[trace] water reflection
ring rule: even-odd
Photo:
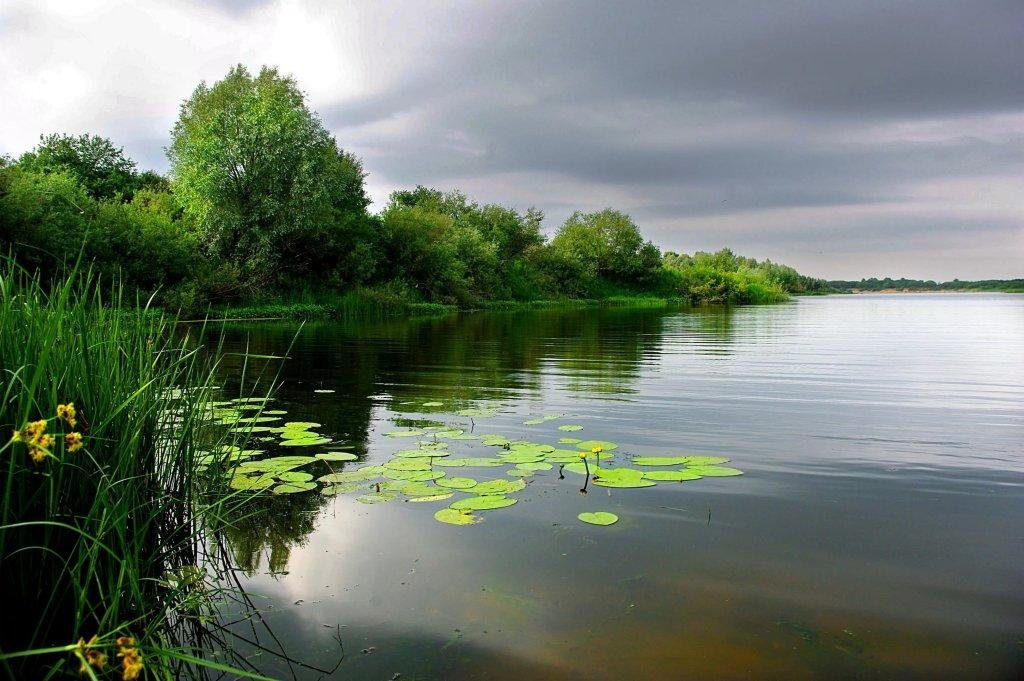
[[[339,630],[349,653],[338,674],[370,678],[599,678],[1008,678],[1022,668],[1024,548],[1017,539],[1024,520],[1024,362],[1024,296],[806,298],[784,306],[701,311],[597,310],[307,325],[284,365],[278,403],[295,420],[314,421],[366,461],[378,462],[400,445],[380,436],[396,424],[450,419],[458,408],[501,403],[505,413],[475,422],[478,431],[553,442],[558,423],[523,426],[528,414],[565,413],[591,437],[617,441],[628,454],[704,453],[729,455],[746,476],[635,490],[596,490],[580,498],[577,482],[540,472],[514,508],[490,513],[479,527],[440,526],[424,504],[362,505],[349,498],[326,499],[315,493],[267,500],[228,537],[256,592],[291,649],[307,654],[321,667],[335,664]],[[280,354],[294,337],[295,325],[231,327],[227,343],[258,353]],[[582,527],[574,514],[600,508],[623,518],[611,528]],[[267,672],[290,674],[267,661]]]

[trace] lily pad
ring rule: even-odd
[[[542,461],[545,457],[544,453],[516,452],[510,452],[510,453],[498,455],[500,459],[505,462],[515,464],[538,462]]]
[[[566,424],[558,427],[558,430],[565,432],[577,432],[583,430],[583,426],[576,424]]]
[[[625,468],[601,468],[594,471],[592,478],[595,485],[606,487],[621,488],[634,488],[654,486],[655,482],[643,478],[643,472],[638,470]]]
[[[412,497],[407,500],[411,502],[433,502],[445,500],[453,496],[452,492],[424,496]]]
[[[683,456],[650,456],[646,457],[635,457],[631,463],[642,466],[665,466],[682,465],[687,463],[689,457]]]
[[[517,499],[507,497],[498,495],[490,495],[465,498],[451,504],[449,508],[461,511],[466,510],[491,510],[510,506],[517,503]]]
[[[489,446],[504,446],[510,444],[510,440],[509,440],[503,436],[497,435],[487,435],[483,437],[483,444]]]
[[[425,449],[422,448],[418,449],[398,450],[393,456],[401,458],[415,459],[436,458],[449,456],[449,452],[434,448]]]
[[[347,471],[337,472],[322,476],[317,480],[323,483],[330,484],[369,481],[380,477],[386,469],[380,466],[370,466],[351,471]]]
[[[553,467],[551,463],[543,462],[526,462],[518,464],[517,468],[533,471],[540,471],[551,470]]]
[[[275,476],[283,482],[294,483],[299,483],[308,482],[313,480],[313,475],[309,473],[297,471],[286,471]]]
[[[427,434],[424,430],[415,429],[413,430],[393,431],[384,433],[384,436],[397,438],[406,437],[417,437]]]
[[[726,457],[716,456],[687,456],[685,463],[689,466],[716,466],[722,464],[727,463],[731,460]]]
[[[391,480],[422,481],[435,480],[443,477],[446,475],[444,471],[428,470],[394,470],[388,469],[384,471],[383,476]]]
[[[322,424],[313,422],[285,422],[283,425],[285,429],[300,430],[308,430],[320,427],[322,426]]]
[[[492,417],[498,414],[498,408],[466,408],[468,409],[463,409],[456,412],[457,415],[465,417],[477,418]]]
[[[482,521],[482,518],[475,516],[468,512],[463,512],[449,507],[437,511],[434,516],[436,520],[443,523],[455,525],[471,525]]]
[[[657,481],[674,481],[678,482],[692,480],[700,479],[702,475],[693,470],[689,469],[684,469],[680,470],[668,470],[646,471],[642,473],[645,479]]]
[[[477,483],[476,487],[472,488],[473,493],[481,496],[488,495],[503,495],[517,492],[525,488],[526,484],[521,480],[507,480],[500,479]]]
[[[535,470],[521,468],[517,466],[513,467],[506,471],[506,475],[513,477],[517,477],[521,478],[526,477],[531,477],[536,474]]]
[[[424,402],[422,406],[427,407],[439,407],[443,406],[443,402],[437,401],[432,401],[428,402]]]
[[[316,488],[316,484],[312,482],[285,482],[274,487],[271,491],[275,494],[285,494],[305,492]]]
[[[316,454],[315,458],[326,461],[338,462],[343,461],[353,461],[358,459],[357,455],[347,452],[338,451],[336,452],[329,452]]]
[[[441,479],[437,480],[436,484],[439,486],[453,489],[464,490],[468,490],[478,485],[477,481],[471,478],[465,477],[446,477]]]
[[[580,521],[593,525],[604,526],[612,525],[620,519],[616,514],[608,512],[584,512],[577,515]]]
[[[429,462],[421,459],[406,459],[399,458],[392,459],[385,463],[384,467],[388,469],[394,470],[417,471],[430,470],[431,466]]]
[[[232,489],[247,491],[251,491],[267,489],[275,484],[274,478],[267,475],[252,476],[236,475],[230,480],[229,485]]]
[[[341,483],[325,486],[320,489],[320,494],[327,496],[347,493],[355,491],[361,487],[361,483],[357,482],[349,482],[347,483]]]
[[[291,447],[295,447],[318,446],[330,443],[331,438],[319,438],[287,439],[280,442],[280,446]]]
[[[397,495],[393,492],[382,492],[378,493],[372,493],[356,497],[356,500],[362,503],[367,504],[385,503],[394,500]]]
[[[509,463],[496,458],[480,457],[465,457],[467,458],[446,459],[433,462],[435,466],[448,467],[456,466],[475,467],[499,467]]]
[[[744,473],[740,470],[735,468],[723,466],[693,466],[686,469],[705,477],[726,477],[742,475]]]
[[[564,437],[557,440],[561,444],[577,444],[583,441],[579,438],[569,437]]]

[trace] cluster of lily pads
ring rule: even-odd
[[[468,526],[482,521],[481,513],[516,505],[515,494],[526,488],[529,478],[548,471],[564,477],[563,471],[584,476],[584,489],[588,484],[609,488],[643,488],[662,483],[741,475],[741,470],[722,465],[729,462],[726,457],[695,455],[634,457],[626,463],[613,464],[618,443],[561,436],[555,445],[490,434],[482,435],[436,421],[395,420],[407,426],[384,434],[388,438],[410,441],[410,445],[395,452],[386,462],[336,470],[337,465],[359,459],[351,452],[332,449],[309,455],[265,456],[265,450],[229,448],[211,454],[205,466],[219,459],[231,464],[231,488],[282,494],[317,491],[324,495],[355,494],[358,502],[373,504],[402,500],[410,502],[451,502],[433,515],[439,522]],[[326,447],[333,441],[315,431],[321,425],[307,422],[283,422],[284,411],[263,410],[263,400],[238,400],[214,405],[214,418],[232,428],[260,434],[262,440],[276,439],[280,447]],[[464,442],[490,449],[487,456],[452,456],[450,446]],[[579,513],[579,520],[596,525],[612,525],[619,517],[607,512]],[[497,415],[498,408],[477,408],[457,411],[454,415],[472,419]],[[551,414],[524,420],[524,426],[541,425],[560,418],[562,414]],[[579,432],[585,428],[577,423],[559,425],[560,432]],[[443,403],[431,402],[422,406],[439,407]]]

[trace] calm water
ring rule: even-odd
[[[727,455],[746,475],[622,490],[595,488],[582,497],[579,476],[539,472],[514,507],[488,512],[482,524],[459,528],[435,522],[432,512],[450,502],[364,505],[349,496],[293,495],[262,503],[246,529],[231,533],[230,544],[275,635],[289,652],[306,663],[332,669],[345,648],[337,678],[408,679],[1017,678],[1024,669],[1024,295],[848,295],[801,299],[785,305],[709,311],[609,310],[483,314],[374,323],[306,325],[292,349],[276,405],[378,464],[409,443],[381,436],[407,417],[467,423],[449,412],[482,403],[502,405],[503,414],[475,421],[475,431],[555,443],[560,422],[584,424],[583,437],[617,441],[621,455],[697,453]],[[229,330],[229,344],[269,355],[286,351],[296,326],[255,325]],[[583,510],[614,510],[622,519],[612,527],[585,526],[574,517]],[[261,669],[273,675],[318,678],[317,672],[264,657]],[[521,424],[530,415],[562,412],[567,417],[535,427]],[[482,456],[479,443],[452,443]],[[463,469],[469,476],[499,469]]]

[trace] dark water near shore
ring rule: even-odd
[[[919,295],[809,297],[778,306],[692,311],[618,309],[476,314],[445,318],[305,325],[289,355],[275,407],[289,410],[289,418],[323,424],[320,430],[375,464],[408,444],[381,436],[401,417],[468,423],[450,412],[483,403],[502,405],[500,416],[475,420],[475,431],[552,443],[565,434],[617,442],[622,454],[721,454],[746,474],[637,489],[594,489],[581,497],[579,477],[539,471],[513,507],[487,512],[482,524],[458,528],[436,522],[432,512],[450,502],[365,505],[348,496],[292,495],[267,502],[246,531],[229,537],[251,591],[278,639],[299,660],[331,669],[345,650],[336,678],[421,679],[1018,678],[1024,673],[1024,295]],[[294,336],[295,325],[256,324],[229,329],[228,345],[256,353],[283,354]],[[317,679],[321,674],[265,656],[257,665],[269,675]],[[613,510],[622,520],[609,528],[583,525],[574,516],[584,510]],[[533,414],[564,413],[566,418],[532,427],[521,423]],[[582,424],[584,433],[558,432],[561,423]]]

